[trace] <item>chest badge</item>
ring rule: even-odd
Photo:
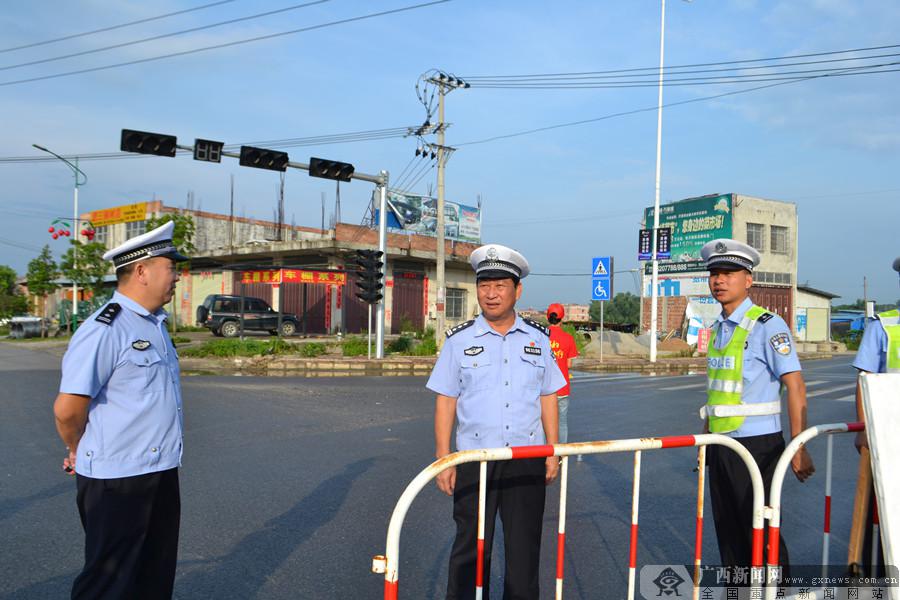
[[[791,354],[791,343],[790,336],[786,333],[780,333],[771,337],[769,341],[771,346],[779,354],[785,356]]]
[[[132,348],[137,349],[135,350],[143,351],[150,347],[151,343],[145,340],[138,340],[132,343]]]
[[[540,347],[532,346],[525,346],[523,351],[527,354],[536,355],[540,355],[542,354],[541,349]]]
[[[464,350],[464,354],[467,356],[476,356],[480,354],[484,351],[484,348],[480,346],[472,346]]]

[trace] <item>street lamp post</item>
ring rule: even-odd
[[[76,232],[76,240],[79,225],[78,204],[78,188],[87,183],[87,176],[77,165],[77,156],[75,164],[45,147],[35,144],[31,145],[37,149],[48,153],[62,161],[73,170],[73,174],[75,179],[73,201],[73,228]],[[78,300],[77,296],[78,290],[77,284],[73,277],[72,292],[72,319],[68,327],[71,333],[73,327],[77,325],[78,307]],[[73,268],[77,260],[77,245],[73,245]],[[79,175],[83,177],[83,181],[79,182]]]
[[[665,0],[661,0],[660,58],[659,66],[656,155],[654,214],[652,236],[652,257],[650,335],[650,362],[655,363],[657,359],[657,348],[658,270],[657,241],[659,222],[660,198],[661,150],[663,89],[664,47],[665,19]]]

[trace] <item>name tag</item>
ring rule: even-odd
[[[731,356],[725,356],[721,357],[708,357],[708,368],[716,370],[733,370],[735,367],[735,359]]]

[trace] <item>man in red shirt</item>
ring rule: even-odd
[[[550,324],[550,346],[559,367],[566,381],[566,385],[557,392],[559,412],[559,443],[566,443],[568,430],[567,423],[568,398],[570,390],[570,379],[569,372],[573,359],[578,356],[577,347],[573,337],[562,329],[560,325],[565,313],[562,304],[554,303],[547,308],[547,317]]]

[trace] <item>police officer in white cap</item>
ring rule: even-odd
[[[495,243],[476,248],[469,259],[476,272],[478,302],[482,312],[477,318],[449,329],[444,345],[426,386],[437,394],[435,414],[436,458],[440,458],[451,453],[451,432],[456,421],[456,449],[463,450],[550,444],[558,443],[557,392],[566,382],[556,363],[549,341],[549,330],[542,325],[516,315],[515,303],[522,293],[521,280],[529,274],[528,262],[519,252]],[[506,561],[503,598],[539,599],[539,559],[546,486],[558,475],[558,457],[489,462],[487,468],[487,492],[484,530],[483,598],[490,598],[490,555],[497,512],[503,523]],[[476,580],[479,471],[479,463],[469,463],[443,471],[437,478],[438,488],[454,498],[454,519],[458,528],[450,557],[447,599],[475,598]]]
[[[706,419],[706,430],[731,436],[747,448],[753,456],[762,473],[767,500],[774,468],[785,447],[780,417],[781,409],[780,387],[786,387],[791,436],[795,436],[806,428],[806,393],[800,365],[789,327],[780,316],[753,304],[748,295],[753,282],[752,270],[760,263],[759,253],[749,245],[730,239],[717,239],[706,244],[700,251],[709,271],[709,289],[723,308],[712,328],[708,354],[708,378],[707,403],[700,412]],[[707,448],[711,499],[718,543],[723,566],[746,567],[751,566],[752,490],[750,477],[742,460],[732,450],[714,445]],[[792,459],[792,469],[799,480],[803,481],[814,473],[814,466],[804,447]],[[788,566],[788,554],[782,538],[780,548],[781,565]]]
[[[114,262],[118,286],[110,302],[91,315],[76,331],[63,358],[60,388],[54,406],[57,429],[68,451],[62,467],[76,477],[78,509],[85,532],[85,565],[73,584],[72,599],[166,599],[172,596],[177,554],[180,514],[178,471],[181,462],[183,421],[178,358],[166,328],[167,313],[161,308],[172,299],[178,279],[175,262],[186,260],[172,242],[174,223],[170,221],[105,253],[103,258]]]
[[[900,305],[897,308],[879,313],[867,323],[853,365],[859,372],[882,373],[900,373]],[[872,531],[873,512],[871,504],[868,510],[864,548],[869,548],[871,544],[870,539]],[[861,389],[858,383],[856,395],[857,420],[863,422],[865,418],[862,403]],[[868,439],[864,430],[857,434],[856,441],[857,448],[868,447]],[[872,576],[877,574],[870,572],[871,554],[864,552],[864,570]],[[892,268],[900,274],[900,256],[893,261]],[[883,574],[883,564],[876,564],[877,569],[881,569],[878,574]]]

